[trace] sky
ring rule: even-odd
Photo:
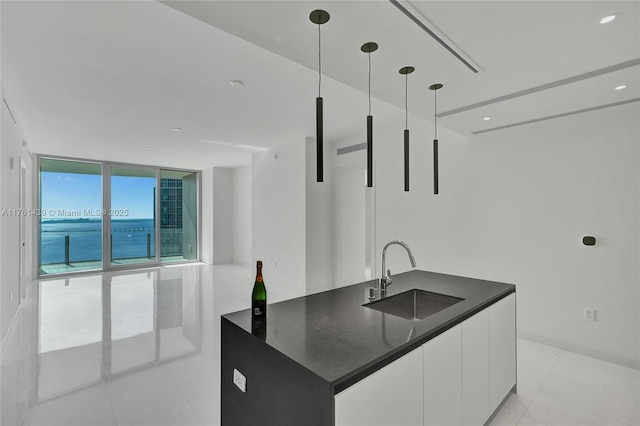
[[[78,217],[97,219],[101,216],[89,215],[85,211],[99,211],[102,207],[102,177],[98,175],[50,172],[41,172],[41,207],[46,213],[46,220],[67,219]],[[113,215],[112,219],[142,219],[153,218],[153,198],[156,178],[126,177],[112,176],[111,181],[111,210],[122,210],[119,215]],[[79,215],[75,216],[60,214],[60,210],[79,212]]]

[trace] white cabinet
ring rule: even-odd
[[[483,425],[500,404],[516,383],[516,331],[515,292],[471,317],[462,323],[462,361],[463,415],[462,424],[466,426]]]
[[[486,422],[516,383],[516,318],[514,293],[474,315],[345,390],[335,396],[335,426],[416,426],[420,425],[437,426],[481,426]]]
[[[422,347],[414,350],[341,392],[335,396],[335,426],[418,426],[423,424],[423,352]]]
[[[461,367],[462,363],[461,352],[461,325],[456,325],[423,345],[424,365],[424,425],[435,426],[458,426],[462,424],[462,386]]]
[[[489,401],[489,317],[487,308],[477,313],[462,323],[462,387],[463,391],[462,398],[462,426],[482,426],[490,416]]]
[[[490,403],[490,411],[492,412],[496,409],[516,383],[516,321],[515,292],[489,307],[489,325],[490,381],[489,385]]]

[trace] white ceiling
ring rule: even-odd
[[[367,109],[367,55],[359,51],[362,43],[375,40],[381,47],[371,55],[373,108],[377,126],[389,125],[401,118],[404,105],[404,78],[397,73],[400,67],[413,64],[417,71],[409,76],[409,111],[429,119],[433,116],[433,93],[426,88],[437,81],[446,85],[438,94],[438,111],[445,112],[640,58],[640,1],[412,1],[404,4],[482,69],[477,75],[462,65],[388,1],[187,1],[43,2],[1,1],[2,90],[33,151],[47,154],[197,169],[245,164],[251,152],[315,134],[314,98],[317,94],[317,27],[308,20],[309,12],[320,7],[331,13],[331,20],[322,26],[323,78],[322,94],[325,99],[325,139],[330,141],[362,133]],[[640,64],[444,117],[438,123],[465,136],[472,132],[640,97]],[[599,19],[614,12],[619,17],[609,25],[598,24]],[[230,80],[244,80],[243,88],[231,87]],[[629,84],[626,90],[613,91],[617,84]]]

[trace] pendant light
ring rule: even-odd
[[[415,68],[411,66],[406,66],[399,70],[400,74],[405,76],[405,119],[404,142],[404,190],[409,192],[409,140],[410,138],[408,126],[408,74],[409,74],[415,71]]]
[[[311,11],[309,18],[313,23],[318,25],[318,73],[319,77],[318,82],[318,96],[316,99],[316,132],[317,182],[323,182],[323,99],[321,96],[321,78],[322,74],[321,69],[321,33],[320,26],[329,21],[330,17],[329,13],[323,10],[318,10]]]
[[[434,136],[433,145],[434,167],[434,194],[439,194],[439,186],[438,173],[439,175],[438,166],[438,148],[437,125],[437,90],[441,89],[444,85],[437,83],[429,86],[429,90],[434,91]]]
[[[368,94],[369,106],[367,120],[367,187],[373,187],[373,117],[371,114],[371,53],[376,51],[378,48],[378,44],[374,42],[367,42],[361,46],[361,51],[368,54]]]

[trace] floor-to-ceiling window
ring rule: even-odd
[[[156,167],[40,157],[39,162],[40,179],[39,260],[39,275],[70,273],[79,271],[112,269],[172,262],[194,261],[198,259],[198,214],[199,172],[164,169]]]
[[[39,275],[102,269],[102,227],[103,217],[101,213],[102,207],[102,167],[101,163],[41,158],[40,163],[39,256]]]
[[[187,260],[197,258],[197,194],[198,182],[197,173],[162,169],[160,173],[160,211],[159,221],[161,238],[160,243],[161,260],[166,262]]]
[[[157,261],[155,245],[156,188],[157,176],[153,168],[110,166],[109,228],[109,238],[110,266],[115,266],[148,263],[152,263]]]

